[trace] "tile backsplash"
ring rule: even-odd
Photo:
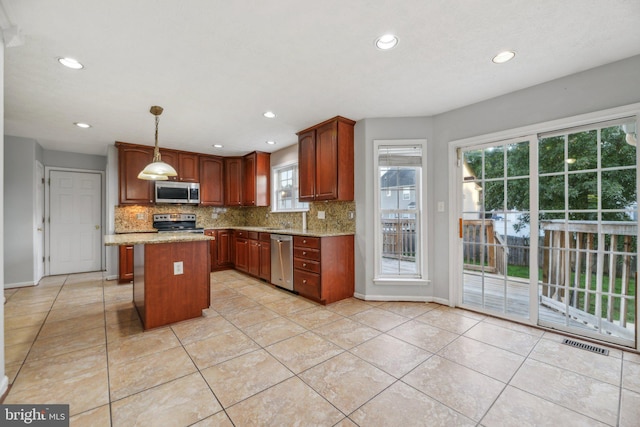
[[[301,229],[303,220],[303,212],[279,213],[271,212],[270,207],[227,207],[223,208],[180,205],[166,205],[144,206],[132,205],[134,206],[115,206],[115,233],[124,233],[153,231],[152,222],[152,215],[166,213],[191,213],[196,214],[198,227],[211,228],[242,226],[270,227]],[[309,204],[309,210],[306,214],[307,229],[312,231],[331,232],[355,232],[355,202],[317,202]],[[319,212],[324,213],[324,219],[318,219]]]

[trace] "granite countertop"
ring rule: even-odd
[[[145,232],[143,233],[111,234],[113,235],[104,235],[104,244],[107,246],[134,245],[139,244],[150,244],[173,243],[214,240],[214,237],[196,233],[178,232],[171,232],[155,233]]]
[[[337,236],[354,235],[355,233],[351,232],[325,231],[307,230],[288,228],[289,229],[284,229],[273,227],[263,227],[241,226],[234,226],[228,227],[209,228],[212,229],[229,229],[260,232],[276,234],[293,235],[316,237],[328,237]]]

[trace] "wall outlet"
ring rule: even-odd
[[[318,211],[318,219],[325,219],[325,211]]]
[[[181,261],[179,262],[175,262],[173,263],[174,269],[174,275],[179,275],[183,274],[183,262]]]
[[[146,214],[144,213],[139,213],[136,215],[136,219],[139,220],[145,220],[146,218]]]
[[[213,219],[217,219],[218,217],[218,213],[213,212],[211,215],[212,220]]]

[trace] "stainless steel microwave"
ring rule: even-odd
[[[185,204],[199,204],[200,198],[199,183],[192,183],[168,181],[155,181],[155,199],[156,203]]]

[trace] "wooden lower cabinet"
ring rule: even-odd
[[[133,251],[133,246],[129,246],[121,245],[119,248],[119,276],[118,283],[128,283],[132,282],[134,277]]]
[[[240,231],[236,230],[234,234],[233,244],[234,248],[234,265],[235,269],[243,272],[248,273],[249,267],[249,243],[247,237],[248,233],[244,231]]]
[[[355,279],[354,264],[354,235],[346,236],[317,237],[293,236],[294,290],[302,296],[323,304],[329,304],[353,296]]]
[[[270,271],[271,256],[270,245],[270,234],[251,231],[247,232],[241,231],[236,231],[236,233],[243,233],[247,237],[246,242],[246,246],[242,246],[240,250],[246,250],[246,255],[247,263],[246,270],[241,270],[251,275],[265,280],[269,282],[271,278]],[[235,269],[239,269],[237,265]]]
[[[209,241],[195,241],[191,242],[163,243],[159,244],[140,244],[134,246],[134,276],[133,295],[134,303],[142,321],[145,330],[192,318],[202,316],[202,311],[210,306],[210,290]],[[179,262],[183,267],[182,273],[176,274],[174,265]]]
[[[218,271],[232,268],[234,263],[231,256],[232,250],[232,234],[231,230],[205,229],[205,235],[211,236],[215,237],[210,242],[211,271]]]
[[[258,276],[262,279],[266,280],[267,282],[271,282],[271,237],[270,233],[260,233],[259,238],[260,242],[260,246],[259,267]]]

